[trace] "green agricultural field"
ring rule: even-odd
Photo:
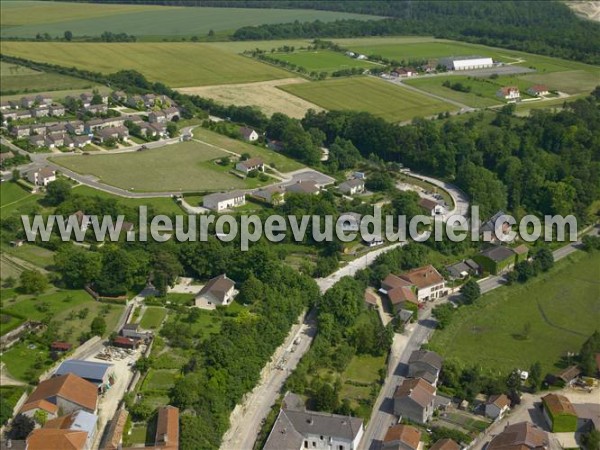
[[[425,117],[443,112],[457,110],[456,106],[437,100],[396,85],[375,78],[359,77],[332,79],[324,81],[282,86],[280,88],[329,110],[344,110],[365,111],[393,122],[399,122],[411,119],[416,116]]]
[[[0,248],[3,252],[7,253],[32,264],[44,268],[49,268],[54,262],[54,252],[45,248],[40,247],[31,243],[26,243],[20,247],[10,247],[3,243]]]
[[[228,169],[220,166],[213,161],[229,155],[217,148],[197,142],[191,141],[143,151],[119,154],[97,154],[86,156],[69,156],[53,158],[53,161],[76,172],[97,176],[104,183],[132,191],[141,192],[172,192],[245,188],[249,186],[246,181],[228,173]]]
[[[167,314],[167,310],[165,308],[157,307],[147,307],[142,317],[140,322],[140,326],[144,329],[152,330],[156,330],[159,328]]]
[[[92,197],[99,197],[105,199],[113,199],[121,205],[133,208],[137,208],[140,206],[147,206],[149,213],[156,214],[164,214],[168,215],[181,214],[183,209],[170,197],[142,198],[126,198],[111,194],[107,192],[98,190],[88,186],[82,185],[78,185],[73,188],[73,194]]]
[[[339,70],[353,68],[373,68],[376,64],[368,61],[353,59],[341,53],[327,50],[321,50],[317,51],[300,51],[292,53],[278,53],[270,54],[269,56],[304,68],[310,72],[315,71],[322,72],[322,71],[330,73]]]
[[[247,153],[254,157],[260,157],[267,164],[282,172],[288,172],[300,169],[304,167],[302,164],[268,148],[252,145],[242,141],[234,139],[228,137],[200,127],[196,127],[193,131],[194,138],[212,146],[216,146],[222,149],[239,154]]]
[[[89,92],[93,89],[97,90],[103,94],[107,94],[111,92],[111,89],[105,86],[97,85],[90,85],[90,81],[87,81],[87,86],[92,86],[88,88],[67,89],[46,91],[39,91],[35,94],[48,95],[52,97],[54,101],[61,102],[68,96],[78,95],[85,91]],[[24,96],[23,92],[18,94],[2,95],[1,98],[2,101],[9,100],[17,100]],[[73,77],[73,80],[80,81],[79,79]]]
[[[550,90],[555,90],[569,94],[588,93],[592,91],[596,86],[600,84],[600,69],[594,70],[581,70],[563,71],[552,73],[529,74],[520,77],[520,79],[532,84],[544,84],[548,86]]]
[[[245,26],[295,21],[308,22],[316,20],[327,22],[343,19],[371,20],[379,17],[341,12],[294,9],[281,9],[184,7],[78,4],[59,2],[21,1],[3,1],[2,10],[2,37],[34,37],[38,33],[48,33],[52,36],[63,36],[64,31],[69,30],[76,36],[97,36],[106,31],[117,33],[125,33],[138,36],[167,37],[171,36],[204,37],[212,30],[220,34],[228,33]]]
[[[598,326],[597,319],[600,312],[600,299],[598,295],[598,268],[600,264],[600,253],[590,254],[579,252],[561,261],[549,272],[538,277],[523,285],[519,284],[499,288],[481,297],[474,305],[461,307],[445,330],[435,331],[430,346],[445,358],[455,358],[463,363],[476,365],[495,373],[500,370],[507,372],[517,368],[527,370],[533,362],[540,361],[545,373],[557,371],[555,364],[569,352],[578,352],[582,344]],[[523,331],[530,328],[525,337]]]
[[[91,89],[96,86],[90,81],[58,74],[35,71],[23,66],[8,63],[0,61],[0,76],[2,81],[0,93],[7,92],[13,93],[17,92],[24,93],[30,92],[51,91],[70,89]]]
[[[290,76],[288,72],[233,53],[226,53],[210,44],[190,43],[68,43],[46,42],[24,42],[4,41],[2,45],[2,54],[16,56],[36,61],[106,73],[113,73],[119,70],[132,69],[139,71],[152,81],[160,81],[172,87],[179,87],[252,82],[286,78]]]

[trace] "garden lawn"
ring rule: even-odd
[[[247,187],[247,182],[225,171],[213,161],[229,155],[217,148],[194,141],[190,141],[139,152],[116,154],[97,154],[85,156],[69,156],[53,158],[53,161],[78,173],[95,175],[104,183],[132,191],[150,192],[212,191]]]
[[[174,386],[178,370],[150,369],[144,381],[142,391],[146,390],[151,391],[158,390],[167,391]]]
[[[141,320],[140,325],[143,329],[156,330],[159,328],[167,314],[167,310],[165,308],[157,307],[147,307]]]
[[[427,96],[376,78],[366,77],[353,77],[336,79],[300,84],[281,86],[280,88],[329,110],[341,110],[364,111],[393,122],[399,122],[409,120],[416,116],[426,117],[443,112],[457,110],[456,106]]]
[[[242,141],[231,138],[201,127],[197,127],[193,131],[194,138],[207,144],[218,147],[225,150],[239,154],[247,153],[254,157],[259,157],[267,164],[275,168],[281,172],[288,172],[300,169],[304,167],[304,165],[282,154],[261,146],[252,145]]]
[[[4,218],[15,213],[27,213],[40,197],[39,195],[32,194],[17,184],[10,182],[5,182],[0,184],[0,217]]]
[[[554,373],[557,369],[556,363],[569,352],[578,352],[582,344],[598,327],[597,319],[600,313],[600,300],[598,280],[598,268],[600,264],[600,253],[590,254],[578,252],[556,264],[550,272],[541,275],[527,283],[498,288],[480,298],[474,305],[461,307],[455,314],[447,329],[435,332],[430,346],[445,358],[454,358],[466,364],[476,365],[496,374],[499,370],[507,372],[517,368],[528,370],[532,363],[540,361],[545,372]],[[524,337],[523,332],[527,327],[531,327],[528,336]]]
[[[326,72],[330,73],[339,70],[353,68],[362,68],[369,69],[378,65],[368,61],[355,59],[345,55],[345,54],[328,50],[319,50],[317,51],[301,51],[290,53],[273,53],[269,55],[270,57],[293,64],[304,68],[308,71]]]

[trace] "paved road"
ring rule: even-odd
[[[427,176],[411,172],[406,175],[428,182],[445,190],[451,197],[454,204],[454,208],[447,212],[446,216],[457,215],[463,216],[466,220],[469,216],[469,200],[467,195],[455,185]]]
[[[284,343],[278,349],[263,371],[262,379],[252,392],[241,405],[236,406],[230,417],[230,421],[232,425],[225,435],[220,448],[224,450],[251,450],[265,419],[269,413],[285,381],[293,371],[300,360],[309,349],[317,330],[317,324],[312,311],[302,325],[296,325]],[[315,280],[323,292],[327,292],[342,276],[352,276],[359,270],[372,263],[378,255],[384,253],[404,244],[398,243],[373,250],[351,262],[328,277]],[[301,341],[293,352],[288,351],[297,337],[301,337]],[[281,369],[275,369],[276,365],[280,365]]]

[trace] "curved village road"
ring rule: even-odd
[[[237,405],[230,417],[231,426],[224,436],[221,446],[221,450],[252,450],[257,436],[279,393],[285,381],[295,368],[299,361],[308,350],[317,332],[317,326],[313,311],[306,318],[302,324],[294,326],[285,341],[275,352],[270,362],[266,365],[261,374],[261,379],[259,383],[241,404]],[[374,250],[352,261],[342,268],[327,277],[316,279],[321,291],[325,292],[344,276],[352,276],[359,270],[364,268],[373,262],[377,256],[405,244],[397,243]]]
[[[393,413],[393,394],[397,385],[401,383],[407,367],[408,360],[412,351],[419,349],[423,343],[427,342],[435,329],[435,319],[431,317],[432,307],[451,300],[452,296],[430,303],[421,311],[418,323],[408,326],[405,332],[406,336],[397,334],[390,355],[389,367],[393,369],[388,374],[377,399],[375,403],[372,415],[359,446],[359,450],[379,450],[383,439],[388,428],[396,419]],[[478,282],[482,293],[486,293],[506,284],[506,279],[502,276],[490,276]],[[570,243],[554,251],[553,256],[556,261],[566,257],[580,249],[581,239],[576,242]],[[581,236],[587,234],[600,235],[600,226],[582,231]]]
[[[454,208],[447,212],[446,216],[459,215],[468,220],[469,214],[469,200],[466,194],[456,186],[452,184],[431,177],[411,172],[406,174],[407,175],[430,183],[446,191],[451,197],[454,204]]]

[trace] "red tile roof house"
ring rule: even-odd
[[[254,170],[264,171],[264,162],[259,158],[250,158],[246,160],[238,162],[235,169],[246,174]]]
[[[421,302],[440,298],[447,294],[445,287],[445,282],[443,278],[433,266],[430,265],[412,270],[399,276],[391,274],[383,280],[380,291],[388,296],[395,307],[401,307],[405,301],[417,304]]]
[[[91,413],[95,413],[97,409],[98,393],[97,386],[73,374],[69,373],[40,382],[39,384],[26,401],[20,411],[23,413],[33,411],[31,414],[32,417],[36,409],[54,410],[55,415],[59,410],[65,415],[80,409]],[[50,407],[48,403],[53,404],[55,407]]]
[[[433,415],[435,399],[436,388],[420,377],[412,379],[405,379],[402,384],[397,387],[393,397],[394,399],[394,414],[404,419],[408,419],[417,423],[423,424],[429,421]]]
[[[503,87],[498,90],[496,94],[499,97],[508,100],[512,100],[519,99],[520,97],[520,92],[518,88],[518,87],[513,86],[509,86],[507,87]]]
[[[157,424],[155,439],[155,448],[158,448],[172,450],[177,450],[179,447],[179,409],[169,405],[158,409]]]
[[[504,394],[498,395],[493,395],[489,397],[485,405],[485,416],[494,420],[501,418],[510,408],[510,401],[508,397]]]
[[[398,425],[391,426],[386,433],[382,445],[382,450],[423,450],[424,444],[421,440],[421,432],[416,428],[410,425],[396,424]]]

